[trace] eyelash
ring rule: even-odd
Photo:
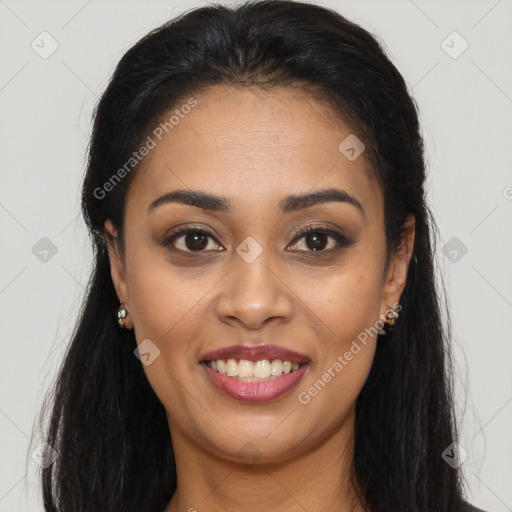
[[[294,233],[294,238],[290,246],[299,241],[300,239],[312,234],[322,234],[326,235],[332,239],[337,243],[337,247],[332,249],[316,251],[312,250],[302,251],[296,251],[300,253],[310,253],[316,257],[334,252],[350,246],[355,243],[343,235],[324,226],[310,226]],[[203,253],[207,251],[202,250],[194,251],[178,249],[170,247],[172,243],[181,237],[188,234],[196,234],[206,236],[214,240],[216,239],[207,231],[203,229],[194,228],[186,226],[167,237],[162,243],[162,245],[171,249],[171,250],[181,252],[190,255],[197,253]]]
[[[300,230],[294,234],[294,239],[291,244],[311,234],[322,234],[326,235],[332,239],[337,243],[336,247],[332,249],[317,251],[310,250],[306,251],[298,251],[301,252],[306,252],[316,256],[318,255],[331,253],[350,246],[353,242],[351,241],[345,236],[324,226],[310,226]]]

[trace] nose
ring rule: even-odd
[[[222,322],[234,325],[238,324],[248,329],[255,330],[274,322],[286,322],[291,319],[293,311],[293,293],[287,284],[287,280],[283,270],[279,271],[275,265],[271,266],[263,251],[259,258],[249,264],[237,255],[235,259],[234,266],[224,280],[224,285],[217,302],[217,315]]]

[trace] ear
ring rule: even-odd
[[[108,254],[110,264],[111,276],[116,293],[119,301],[124,303],[125,306],[128,310],[129,304],[129,298],[126,274],[125,261],[120,251],[118,239],[118,233],[111,220],[107,219],[105,223],[105,238]],[[127,328],[131,328],[131,319],[129,314],[125,320],[125,324]]]
[[[381,293],[381,315],[385,315],[394,305],[398,303],[406,283],[409,264],[413,251],[415,235],[415,219],[413,215],[409,215],[406,220],[404,227],[404,233],[400,247],[392,256],[386,274]]]

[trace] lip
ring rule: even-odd
[[[211,383],[228,396],[236,400],[244,402],[253,403],[269,402],[277,399],[285,395],[297,386],[309,368],[309,364],[303,364],[295,371],[288,374],[283,374],[275,379],[262,382],[245,382],[214,371],[203,360],[200,364]]]
[[[309,362],[308,357],[304,355],[277,345],[267,344],[251,345],[238,344],[208,352],[201,357],[201,362],[232,359],[243,359],[255,362],[260,360],[267,359],[271,360],[276,359],[280,359],[283,361],[289,361],[293,364],[299,364]]]

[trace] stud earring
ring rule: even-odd
[[[395,326],[395,320],[399,317],[399,313],[396,310],[392,309],[386,313],[386,320],[385,324],[387,328],[385,333],[389,333],[393,331]]]
[[[126,329],[125,324],[124,326],[124,321],[127,316],[128,313],[125,307],[124,308],[124,303],[121,302],[116,314],[118,326],[122,329]]]
[[[388,320],[387,322],[389,326],[394,327],[395,323],[395,321],[399,316],[398,312],[394,310],[392,310],[386,315]]]

